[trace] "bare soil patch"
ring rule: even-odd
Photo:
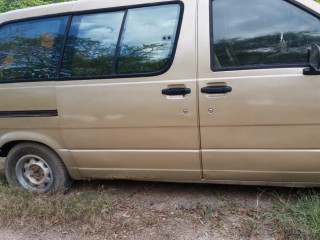
[[[76,181],[66,197],[75,194],[90,192],[99,192],[107,195],[112,206],[110,211],[94,225],[79,221],[61,225],[59,221],[44,224],[35,220],[31,222],[25,222],[16,218],[0,227],[0,239],[128,239],[147,240],[152,239],[156,240],[175,239],[179,240],[196,239],[202,240],[213,239],[285,239],[275,222],[265,219],[265,212],[269,209],[274,207],[275,203],[274,193],[289,198],[294,190],[285,188],[271,188],[240,186],[197,184],[162,183],[152,182],[121,181]],[[0,175],[4,173],[0,170]]]

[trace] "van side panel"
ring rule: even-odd
[[[254,69],[231,69],[218,71],[210,68],[210,57],[214,58],[217,54],[213,51],[210,56],[210,32],[209,1],[200,1],[199,10],[204,13],[199,18],[199,44],[199,88],[201,89],[209,86],[220,85],[232,87],[232,92],[219,95],[200,93],[199,98],[200,107],[199,111],[204,179],[211,181],[252,182],[256,181],[263,182],[291,183],[320,182],[320,109],[319,104],[320,98],[319,91],[320,85],[319,76],[303,76],[303,67],[290,67],[285,61],[281,66],[270,65],[268,70],[258,66]],[[215,59],[215,66],[219,65]],[[212,28],[213,35],[216,29]],[[257,60],[256,64],[262,63]]]
[[[129,178],[171,180],[180,179],[197,180],[201,179],[201,167],[199,149],[199,141],[196,76],[195,27],[196,1],[184,3],[184,14],[177,48],[172,66],[167,72],[154,76],[98,79],[80,80],[72,80],[57,82],[57,100],[61,132],[67,147],[77,162],[80,170],[84,177],[93,178]],[[162,90],[170,87],[191,88],[191,94],[176,96],[167,96],[162,94]],[[100,8],[107,8],[110,3],[99,1]],[[121,5],[121,0],[117,4]],[[94,1],[95,5],[98,1]]]
[[[58,113],[56,103],[55,83],[51,82],[35,82],[31,83],[22,83],[0,84],[0,100],[1,104],[0,113],[0,148],[6,144],[15,141],[27,141],[38,142],[47,146],[55,150],[62,159],[67,167],[72,178],[77,179],[81,179],[75,162],[71,156],[65,153],[61,153],[57,150],[66,148],[60,134],[59,128]]]

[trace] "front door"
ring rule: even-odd
[[[199,9],[203,14],[199,16],[199,96],[202,158],[205,179],[220,181],[299,182],[309,182],[320,181],[320,76],[304,76],[302,71],[307,62],[307,49],[314,43],[320,43],[320,20],[305,9],[281,0],[243,0],[240,5],[238,0],[212,0],[210,1],[200,1]]]

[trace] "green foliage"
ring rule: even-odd
[[[3,1],[4,0],[0,0],[0,13],[5,12],[5,7]]]
[[[24,8],[41,5],[56,3],[69,1],[71,0],[0,0],[0,13],[12,10]]]

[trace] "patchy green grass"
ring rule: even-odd
[[[310,190],[306,191],[299,191],[293,195],[287,196],[282,196],[275,194],[276,201],[274,207],[266,214],[268,219],[277,223],[279,230],[282,234],[285,239],[319,239],[320,233],[320,194],[315,190]]]
[[[4,226],[8,225],[33,226],[37,228],[48,228],[54,226],[75,226],[80,227],[86,231],[98,232],[102,226],[102,224],[109,216],[112,211],[112,204],[107,194],[100,191],[73,191],[67,194],[57,193],[59,194],[39,194],[29,193],[21,189],[9,187],[5,180],[3,170],[0,169],[0,225]]]
[[[226,222],[235,221],[234,226],[236,226],[237,234],[243,239],[250,239],[260,235],[261,230],[266,231],[270,230],[272,236],[276,236],[275,239],[283,240],[286,239],[298,239],[309,240],[320,239],[320,190],[312,189],[285,189],[280,189],[268,191],[263,194],[270,196],[271,205],[267,206],[262,203],[255,208],[249,208],[238,202],[232,199],[223,199],[224,204],[214,208],[213,205],[198,203],[196,207],[196,211],[203,221],[212,221],[218,223],[215,227],[222,227]]]
[[[309,189],[305,190],[299,189],[269,188],[265,190],[250,188],[244,191],[242,187],[230,187],[231,194],[221,189],[212,192],[212,188],[219,188],[215,185],[204,186],[202,191],[198,187],[194,189],[197,193],[189,200],[190,189],[188,185],[183,186],[187,194],[180,193],[182,185],[168,185],[160,184],[156,185],[160,190],[156,191],[153,184],[146,188],[139,186],[123,184],[112,184],[108,191],[99,184],[83,188],[75,186],[66,194],[32,194],[16,188],[9,188],[4,177],[3,168],[0,163],[0,226],[13,228],[12,226],[22,229],[32,229],[39,231],[50,229],[65,229],[77,234],[82,235],[113,233],[131,236],[147,229],[149,236],[156,232],[163,232],[179,223],[178,230],[174,228],[170,239],[175,239],[174,234],[180,229],[188,229],[191,221],[199,229],[206,229],[214,234],[221,233],[227,239],[254,239],[272,238],[280,240],[289,239],[319,239],[320,233],[320,191]],[[170,198],[174,201],[179,193],[184,207],[175,207],[179,203],[167,199],[167,207],[162,210],[158,209],[164,202],[159,201],[156,206],[157,199],[152,196],[166,196],[168,188],[178,192]],[[214,193],[208,196],[208,191]],[[214,196],[222,194],[221,197]],[[132,186],[135,190],[131,191]],[[110,192],[110,196],[106,192]]]

